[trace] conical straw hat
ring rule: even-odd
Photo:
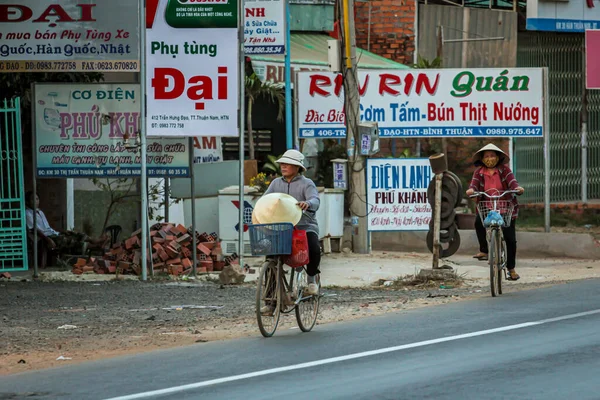
[[[283,193],[270,193],[260,198],[255,205],[252,216],[253,223],[265,224],[276,223],[291,223],[295,226],[300,220],[302,216],[302,211],[297,204],[299,202],[293,197]]]
[[[499,153],[499,164],[507,164],[510,160],[509,156],[502,150],[493,144],[492,145],[491,143],[486,145],[476,152],[473,157],[473,161],[477,161],[481,160],[484,152],[487,151],[494,151],[498,153]]]

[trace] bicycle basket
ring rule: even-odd
[[[484,226],[488,227],[492,225],[501,225],[504,227],[510,227],[512,216],[514,208],[514,204],[508,200],[496,200],[496,209],[494,209],[494,201],[480,201],[477,205],[478,213]]]
[[[274,223],[272,224],[259,224],[249,225],[249,231],[252,256],[286,255],[292,254],[292,242],[293,224],[289,223]]]

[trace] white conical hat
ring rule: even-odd
[[[298,201],[292,196],[282,193],[270,193],[260,198],[254,207],[252,217],[253,223],[265,224],[276,223],[291,223],[295,226],[300,220],[302,216],[302,211],[298,205]]]
[[[499,164],[507,164],[510,160],[509,156],[502,150],[493,144],[492,145],[491,143],[486,145],[476,152],[473,157],[473,161],[477,161],[482,159],[483,153],[486,151],[494,151],[500,154],[499,160]]]

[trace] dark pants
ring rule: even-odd
[[[507,268],[510,270],[515,268],[516,262],[516,253],[517,247],[515,225],[517,219],[513,219],[510,226],[507,228],[502,228],[504,238],[506,243],[507,257]],[[475,223],[475,228],[480,248],[480,252],[488,254],[488,245],[486,235],[486,230],[478,214]]]
[[[319,238],[317,234],[313,232],[307,232],[307,236],[309,251],[309,262],[307,266],[307,272],[309,276],[314,276],[320,273],[319,269],[321,258],[321,250],[320,245]]]

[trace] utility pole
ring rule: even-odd
[[[359,97],[356,56],[356,43],[354,17],[354,0],[340,0],[340,13],[343,17],[342,33],[343,63],[342,70],[344,78],[345,109],[346,121],[346,142],[350,180],[348,195],[350,196],[349,202],[353,225],[353,252],[366,255],[369,251],[367,223],[367,202],[365,160],[358,149],[360,149],[359,125],[360,119],[359,109],[360,95]]]

